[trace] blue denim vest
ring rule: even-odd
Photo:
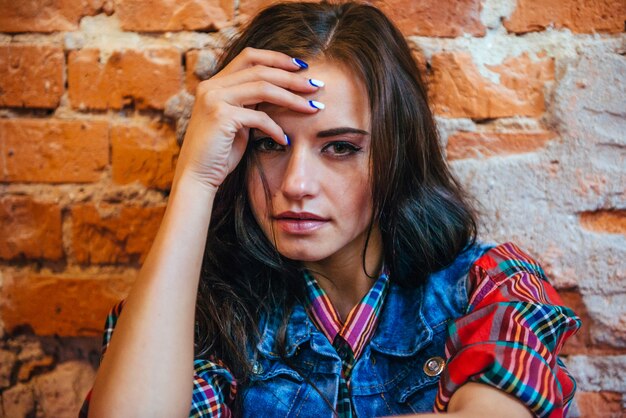
[[[429,359],[445,359],[444,349],[449,322],[463,315],[468,304],[467,277],[471,264],[494,245],[477,244],[461,253],[453,263],[444,270],[431,274],[424,285],[415,289],[406,289],[391,283],[375,333],[353,369],[350,386],[352,400],[357,416],[366,417],[424,412],[432,412],[440,375],[428,371]],[[280,319],[276,314],[260,323],[261,336],[256,353],[250,360],[253,365],[253,375],[249,384],[242,388],[238,395],[243,397],[244,416],[259,417],[333,417],[332,405],[336,405],[341,371],[341,360],[332,345],[310,320],[303,306],[295,306],[287,326],[286,342],[287,362],[281,360],[275,348]]]

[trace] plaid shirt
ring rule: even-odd
[[[349,313],[345,322],[341,321],[327,294],[318,284],[311,274],[304,272],[307,288],[307,301],[306,308],[318,329],[326,336],[336,350],[342,360],[342,370],[337,405],[337,411],[339,418],[348,418],[354,415],[350,398],[349,384],[352,369],[371,337],[378,322],[379,314],[388,289],[388,274],[384,271],[366,295]]]
[[[565,417],[575,391],[575,382],[557,355],[565,342],[581,325],[580,319],[568,308],[564,306],[557,293],[547,281],[544,272],[536,262],[513,244],[507,243],[491,249],[475,262],[469,272],[470,296],[466,314],[450,323],[446,348],[447,364],[441,376],[434,411],[445,411],[452,394],[465,383],[471,381],[484,383],[509,393],[525,404],[536,416],[554,418]],[[338,399],[337,412],[343,417],[352,416],[349,388],[350,372],[359,355],[372,337],[389,282],[386,274],[381,275],[370,291],[342,324],[324,292],[310,275],[305,274],[308,292],[307,306],[309,314],[319,329],[327,336],[342,358],[342,375]],[[194,361],[195,372],[193,394],[190,417],[231,417],[230,406],[237,393],[237,384],[226,367],[216,359],[199,359]],[[102,354],[104,355],[124,301],[113,307],[106,320]],[[90,391],[79,414],[79,418],[86,418],[91,395]]]

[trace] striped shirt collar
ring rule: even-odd
[[[342,323],[338,314],[325,291],[321,288],[311,273],[305,270],[304,275],[306,283],[306,292],[307,300],[305,306],[309,315],[319,330],[334,344],[338,336],[349,344],[355,359],[358,359],[363,349],[369,341],[378,323],[379,315],[389,287],[389,275],[384,267],[381,274],[368,292],[363,298],[349,313],[344,323]]]

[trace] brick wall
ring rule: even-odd
[[[184,114],[199,79],[209,76],[220,46],[265,0],[60,0],[19,2],[0,0],[0,416],[73,417],[94,377],[99,355],[100,336],[106,311],[127,292],[145,256],[162,217],[178,153],[176,117]],[[626,4],[623,0],[397,0],[373,1],[392,15],[410,42],[429,82],[431,97],[449,159],[456,174],[481,203],[482,238],[495,241],[513,240],[540,260],[567,303],[583,317],[584,327],[565,349],[566,361],[580,386],[573,415],[589,417],[622,417],[626,391],[626,38],[624,31]]]

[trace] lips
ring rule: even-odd
[[[330,221],[330,219],[308,212],[300,212],[286,211],[275,216],[274,218],[281,230],[288,233],[295,234],[305,234],[310,233],[322,227]]]

